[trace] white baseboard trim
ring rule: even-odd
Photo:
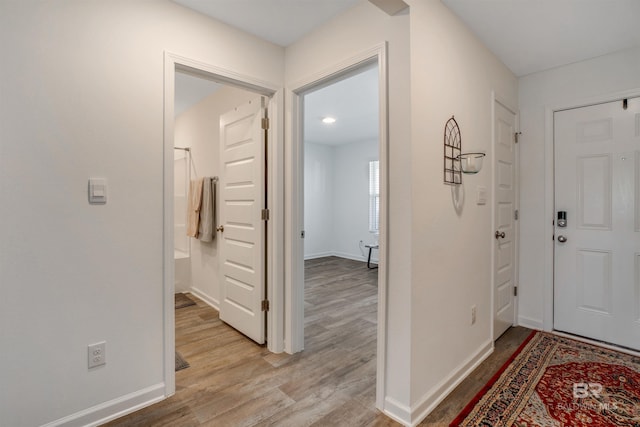
[[[472,356],[467,359],[460,365],[447,377],[429,391],[419,400],[417,404],[412,406],[411,411],[411,424],[406,424],[412,427],[416,426],[432,412],[461,382],[469,376],[469,374],[493,353],[494,349],[494,342],[489,338]]]
[[[138,410],[151,405],[165,399],[165,383],[160,383],[138,391],[87,409],[46,424],[41,427],[92,427],[100,425]]]
[[[308,260],[326,257],[333,256],[333,252],[320,252],[322,253],[310,254],[305,254],[304,256],[304,260]]]
[[[352,254],[340,252],[334,252],[334,256],[347,259],[358,261],[366,262],[367,260],[367,256],[363,256],[359,254]],[[377,264],[378,260],[372,256],[371,262]]]
[[[518,316],[518,326],[522,326],[530,329],[539,330],[543,330],[543,323],[541,320],[535,319],[530,318],[522,316]]]
[[[351,254],[340,252],[328,252],[324,253],[314,254],[309,255],[305,255],[304,259],[308,260],[332,256],[347,259],[364,262],[368,261],[367,260],[367,256],[362,256],[358,254]],[[378,259],[372,256],[371,263],[376,264],[378,263]]]
[[[202,291],[197,288],[193,287],[190,288],[190,293],[194,294],[197,297],[218,311],[219,311],[219,301],[212,297],[211,297]]]
[[[386,397],[384,401],[384,405],[383,412],[389,417],[405,426],[409,426],[411,425],[409,421],[411,417],[411,411],[408,406],[404,405],[392,398]]]

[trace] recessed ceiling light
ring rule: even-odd
[[[332,117],[324,117],[322,120],[323,123],[327,124],[331,124],[336,122],[336,119]]]

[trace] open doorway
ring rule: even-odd
[[[262,344],[270,335],[268,350],[278,351],[280,330],[265,326],[278,323],[267,319],[275,315],[261,309],[262,300],[273,293],[276,301],[279,293],[271,287],[276,270],[272,268],[277,239],[269,239],[276,231],[278,222],[269,223],[262,213],[274,201],[267,191],[278,183],[269,170],[269,165],[277,155],[278,127],[269,128],[269,118],[277,118],[282,94],[260,82],[205,64],[167,53],[165,57],[164,219],[164,230],[165,362],[166,395],[171,395],[175,390],[174,356],[176,337],[175,293],[187,292],[219,311],[230,301],[237,306],[245,300],[251,301],[259,335],[257,339],[231,316],[224,322]],[[208,200],[213,206],[210,213],[215,218],[204,231],[200,223],[195,226],[190,219],[189,194],[199,194],[200,204],[206,201],[204,188],[209,188]],[[243,295],[224,286],[229,279],[241,285],[251,280],[259,299],[254,305],[255,295]],[[234,256],[245,259],[239,269],[246,275],[254,268],[251,277],[239,278],[223,269],[231,263],[221,261]],[[238,228],[241,233],[252,232],[256,240],[249,244],[246,235],[239,248],[230,249],[230,238]],[[196,94],[183,106],[188,91]],[[267,148],[266,140],[274,141],[274,148]],[[247,183],[246,175],[254,177],[256,182]],[[242,203],[234,203],[242,190]],[[200,187],[192,188],[194,181],[200,181]],[[196,213],[202,217],[201,204]],[[245,306],[236,311],[248,312]]]
[[[311,76],[307,81],[302,81],[292,89],[291,110],[293,119],[289,163],[291,174],[285,186],[287,192],[299,196],[287,207],[291,213],[287,227],[291,227],[291,257],[286,269],[290,273],[286,288],[290,296],[291,306],[285,311],[292,316],[286,320],[285,337],[288,345],[287,350],[293,352],[310,349],[314,342],[311,338],[316,325],[311,324],[315,316],[305,317],[305,311],[313,312],[306,295],[305,264],[319,263],[317,255],[343,255],[332,258],[333,261],[360,263],[367,275],[373,276],[372,286],[377,287],[373,301],[378,307],[366,315],[369,321],[374,320],[372,347],[374,371],[372,377],[375,383],[377,408],[382,408],[385,383],[386,329],[386,280],[387,196],[387,146],[388,134],[386,60],[386,46],[382,44],[366,51],[328,69],[320,75]],[[305,170],[305,117],[316,121],[316,125],[326,125],[322,121],[328,113],[309,115],[305,99],[312,99],[314,93],[321,93],[322,89],[347,80],[369,70],[377,89],[369,100],[377,113],[377,121],[372,123],[373,134],[377,133],[377,153],[375,148],[364,164],[345,169],[347,174],[357,173],[365,181],[360,193],[364,198],[364,236],[347,238],[348,250],[334,249],[321,249],[313,244],[306,244],[308,234],[305,220],[313,222],[305,211],[313,208],[306,205],[305,188],[310,177]],[[339,305],[344,305],[343,322],[354,320],[358,315],[345,301],[331,302],[325,301],[325,305],[340,312]],[[370,228],[369,214],[372,201],[378,205],[379,236],[376,243],[376,232]],[[345,279],[345,274],[358,270],[352,266],[337,266],[326,265],[320,266],[333,274],[343,270],[343,275],[338,274],[340,280]],[[377,155],[378,195],[370,190],[369,180]],[[350,156],[327,156],[327,151],[341,152],[340,148],[309,147],[313,150],[324,152],[326,157],[342,160]],[[327,211],[327,205],[320,202],[318,210],[313,215]],[[320,302],[315,318],[321,318],[325,313]],[[367,266],[369,251],[366,245],[372,246],[372,262]],[[355,230],[354,226],[341,229],[345,235]],[[363,97],[363,93],[355,91],[350,98]],[[339,185],[339,193],[348,185]],[[349,199],[343,205],[348,206],[353,201]],[[350,342],[351,338],[345,337],[343,342]],[[316,192],[307,187],[306,192]],[[320,337],[325,332],[319,329]],[[323,173],[315,171],[319,177]],[[365,296],[364,301],[372,301]],[[355,180],[350,176],[349,183]],[[352,256],[347,257],[349,250]],[[378,261],[376,269],[376,254]]]
[[[387,341],[387,245],[388,177],[388,158],[387,51],[386,44],[382,43],[356,55],[323,71],[298,82],[291,90],[290,105],[292,121],[291,141],[286,152],[285,165],[289,178],[285,179],[285,192],[292,195],[286,209],[289,214],[285,222],[288,233],[285,269],[287,273],[285,284],[285,351],[293,353],[305,349],[304,242],[305,238],[304,211],[304,95],[308,94],[358,73],[374,64],[377,71],[378,97],[374,102],[378,104],[379,146],[379,239],[377,279],[377,331],[376,336],[375,371],[376,407],[380,409],[384,406],[386,353]]]
[[[264,116],[263,101],[260,95],[250,91],[184,73],[176,72],[174,144],[174,220],[176,308],[188,306],[190,297],[196,297],[219,311],[221,319],[261,345],[265,342],[265,314],[260,305],[266,294],[265,266],[266,244],[265,222],[261,218],[261,210],[266,208],[266,195],[264,133],[261,121]]]
[[[371,63],[303,95],[304,175],[304,306],[305,352],[321,354],[325,352],[336,355],[337,366],[359,374],[358,385],[353,392],[359,398],[368,399],[372,405],[376,381],[376,356],[378,309],[379,220],[380,216],[378,68],[376,63]],[[359,388],[363,389],[359,394],[354,391]]]
[[[323,334],[334,334],[335,346],[340,347],[341,337],[358,336],[363,357],[375,355],[377,319],[377,299],[380,202],[379,179],[379,141],[378,72],[377,63],[370,63],[303,95],[304,207],[304,264],[305,338],[307,346],[317,344],[314,338]],[[372,367],[371,376],[375,377],[375,363]]]
[[[378,81],[377,67],[374,63],[324,87],[304,94],[303,100],[304,120],[304,259],[308,260],[326,257],[337,257],[359,261],[367,261],[371,252],[373,262],[369,262],[368,268],[374,268],[378,258],[379,220],[379,136]]]

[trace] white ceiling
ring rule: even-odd
[[[376,64],[357,74],[313,92],[304,95],[304,141],[309,142],[330,145],[337,145],[374,139],[378,139],[378,71]],[[332,124],[323,124],[322,119],[328,116],[335,118],[336,122]]]
[[[603,55],[628,48],[640,46],[640,0],[442,0],[442,2],[464,21],[486,46],[496,54],[517,76],[521,76]]]
[[[172,0],[175,2],[207,15],[278,45],[285,47],[298,40],[318,26],[361,0],[197,0]]]
[[[633,47],[640,46],[640,0],[440,0],[465,22],[484,44],[498,56],[517,76],[521,76]],[[282,46],[288,46],[334,16],[361,0],[172,0],[178,3]],[[362,80],[355,78],[345,80],[335,85],[307,95],[307,117],[305,137],[307,141],[341,143],[375,137],[369,130],[378,128],[375,122],[367,123],[365,117],[370,114],[370,120],[377,120],[377,113],[370,111],[372,106],[377,108],[377,93],[364,89],[367,84],[376,86],[364,75]],[[193,104],[211,93],[208,89],[177,82],[176,103]],[[327,115],[335,115],[338,121],[330,127],[321,123],[320,118]],[[208,87],[211,83],[200,79],[194,79]],[[190,96],[191,100],[182,100],[183,96]]]
[[[640,45],[640,0],[440,0],[466,23],[485,45],[491,50],[518,76],[557,67]],[[282,46],[288,46],[334,16],[361,0],[172,0],[178,3]]]

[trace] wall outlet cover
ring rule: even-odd
[[[105,341],[93,344],[88,346],[88,368],[93,368],[107,364],[106,363],[106,342]]]

